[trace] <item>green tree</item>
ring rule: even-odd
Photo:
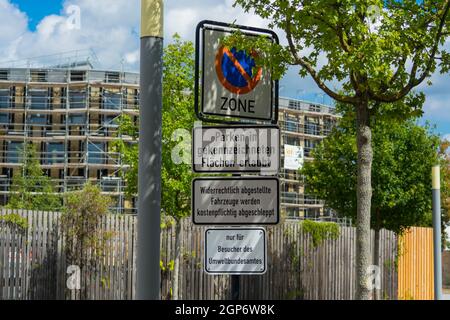
[[[449,34],[449,18],[450,0],[429,0],[425,1],[409,0],[318,0],[314,1],[298,0],[236,0],[234,5],[240,5],[246,11],[252,11],[261,17],[270,21],[270,27],[284,30],[288,46],[274,44],[260,37],[253,40],[238,33],[224,40],[223,44],[247,50],[254,48],[260,54],[257,63],[271,70],[274,77],[279,78],[285,71],[288,65],[300,65],[300,77],[310,76],[320,89],[336,101],[351,105],[356,115],[357,122],[356,137],[358,154],[357,163],[357,225],[357,299],[368,299],[370,292],[367,281],[370,256],[370,234],[372,183],[371,177],[373,156],[371,118],[379,115],[381,109],[388,117],[401,115],[405,117],[420,112],[424,97],[422,93],[411,95],[409,99],[414,101],[398,105],[394,102],[404,101],[411,91],[434,73],[439,66],[442,72],[449,71],[450,55],[442,48]],[[390,113],[384,111],[386,103],[392,103]]]
[[[190,205],[191,183],[193,175],[191,170],[190,137],[195,120],[193,92],[194,88],[194,47],[192,42],[183,42],[178,35],[174,35],[173,42],[164,48],[163,69],[163,102],[162,125],[162,190],[161,207],[165,216],[173,218],[176,223],[176,249],[174,265],[173,298],[178,300],[178,280],[181,251],[180,235],[181,231],[181,219],[190,215]],[[138,160],[138,145],[136,141],[138,137],[138,126],[128,117],[122,117],[119,130],[121,134],[125,134],[132,137],[133,143],[118,140],[114,145],[117,151],[122,152],[124,164],[129,166],[124,172],[124,176],[127,182],[127,192],[130,196],[137,194]]]
[[[373,194],[371,204],[371,227],[376,230],[384,228],[400,234],[408,227],[416,225],[431,224],[431,168],[438,160],[439,137],[430,132],[429,128],[418,126],[414,120],[402,121],[384,119],[380,121],[372,120],[374,151],[374,158],[372,170],[372,182]],[[356,124],[354,112],[347,111],[344,115],[339,124],[313,151],[313,160],[305,163],[300,172],[305,176],[305,184],[306,192],[313,194],[326,201],[327,206],[333,208],[339,215],[356,219],[357,209],[356,184],[357,178],[357,147],[355,142],[356,132]]]
[[[371,204],[371,226],[375,231],[375,244],[373,256],[373,265],[379,265],[379,233],[382,228],[388,229],[400,234],[407,228],[411,226],[431,226],[431,213],[432,209],[431,192],[431,168],[438,160],[437,150],[439,145],[439,137],[430,132],[429,128],[417,126],[413,120],[401,121],[390,119],[385,119],[378,121],[372,120],[374,151],[372,173],[372,182],[373,194]],[[332,132],[313,152],[314,160],[307,162],[301,172],[305,177],[306,192],[313,194],[325,200],[326,205],[334,209],[339,215],[356,219],[357,205],[356,191],[357,169],[356,124],[354,111],[348,110],[344,115],[339,124]],[[378,290],[374,292],[379,299]]]
[[[96,274],[99,270],[98,266],[106,253],[106,242],[112,237],[113,233],[109,231],[102,230],[100,222],[102,218],[109,212],[109,207],[112,201],[109,197],[102,195],[99,187],[87,183],[81,191],[68,192],[65,196],[65,206],[64,211],[61,217],[61,227],[65,240],[65,250],[67,265],[75,265],[79,267],[82,275],[87,275]],[[81,293],[82,299],[88,298],[87,294],[91,278],[90,276],[85,276],[86,281],[82,283]]]
[[[45,211],[58,211],[61,209],[62,201],[61,197],[56,191],[50,177],[45,174],[40,165],[38,156],[34,144],[25,144],[21,152],[21,159],[22,163],[21,170],[16,171],[13,177],[11,188],[11,195],[8,201],[7,208],[14,209],[40,210]]]
[[[439,153],[441,160],[441,192],[442,222],[442,237],[443,249],[449,249],[447,238],[447,234],[445,230],[450,224],[450,152],[450,141],[444,139],[440,145]]]

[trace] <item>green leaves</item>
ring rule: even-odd
[[[412,225],[426,225],[430,222],[431,210],[431,166],[437,162],[437,148],[439,144],[439,138],[431,132],[429,128],[417,126],[413,120],[401,121],[384,118],[378,118],[372,122],[374,157],[372,171],[372,186],[373,190],[372,205],[372,228],[385,228],[399,233],[405,228]],[[301,173],[305,175],[306,181],[306,192],[313,194],[326,201],[326,205],[337,211],[339,215],[356,219],[356,185],[357,169],[356,165],[357,153],[355,138],[356,122],[353,114],[348,106],[338,105],[340,110],[347,110],[344,114],[338,127],[314,151],[314,160],[306,163]]]
[[[161,205],[163,213],[178,220],[183,217],[190,215],[190,189],[192,177],[190,162],[177,163],[172,160],[172,153],[187,150],[190,142],[186,140],[190,137],[195,120],[194,105],[194,47],[192,42],[183,42],[176,33],[173,38],[173,42],[164,49],[163,70],[163,99],[162,122],[162,192]],[[138,123],[128,116],[123,115],[120,122],[119,137],[125,135],[131,137],[131,142],[118,139],[113,144],[114,149],[122,154],[123,163],[127,166],[126,170],[122,170],[122,174],[127,182],[127,195],[131,197],[137,195],[138,171],[138,145],[137,141],[139,132]],[[185,155],[181,155],[181,159],[186,159]]]
[[[430,76],[439,65],[442,72],[448,72],[450,63],[449,56],[443,45],[449,34],[450,4],[448,0],[434,0],[419,2],[412,0],[401,1],[395,0],[362,0],[358,1],[342,0],[319,0],[313,1],[295,0],[291,1],[279,0],[256,1],[252,0],[235,0],[246,11],[253,11],[263,18],[270,20],[270,28],[279,28],[286,33],[287,45],[277,45],[235,36],[225,40],[226,45],[242,48],[255,48],[266,56],[259,62],[272,70],[275,79],[279,79],[286,70],[286,65],[293,64],[301,66],[301,77],[310,75],[322,90],[338,101],[358,105],[363,96],[368,96],[371,102],[399,102],[414,88]],[[346,89],[345,93],[332,90],[331,85],[338,82]],[[441,60],[437,65],[436,59]]]
[[[62,200],[55,187],[50,177],[44,174],[44,173],[40,166],[39,157],[33,144],[24,144],[21,157],[22,163],[21,169],[16,172],[12,181],[10,197],[6,208],[49,211],[59,211],[62,206]]]
[[[311,236],[313,247],[315,248],[322,244],[325,240],[335,240],[339,238],[340,234],[340,229],[338,224],[330,222],[316,222],[309,220],[305,220],[300,223],[302,230]]]

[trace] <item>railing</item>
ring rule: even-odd
[[[116,152],[98,151],[86,151],[60,151],[36,152],[36,158],[39,159],[41,165],[60,165],[64,164],[71,165],[75,164],[84,165],[95,164],[120,166],[121,154]],[[12,150],[8,151],[0,151],[0,163],[17,164],[21,163],[23,160],[23,156],[21,150]]]
[[[100,187],[103,192],[111,194],[118,194],[123,193],[126,187],[126,181],[119,177],[109,177],[101,179],[87,179],[83,177],[68,177],[65,179],[51,179],[54,189],[55,193],[62,193],[66,191],[74,191],[82,189],[84,185],[88,182],[93,182]],[[13,182],[13,178],[0,178],[0,192],[9,192]],[[38,190],[35,192],[39,192]]]
[[[346,227],[352,227],[352,219],[350,218],[345,217],[327,216],[321,216],[319,217],[287,217],[287,219],[292,220],[308,220],[318,222],[333,222]]]
[[[298,173],[298,171],[293,170],[281,169],[279,173],[279,177],[282,179],[290,180],[294,181],[294,180],[300,183],[304,183],[305,182],[304,177]]]
[[[320,113],[330,114],[334,115],[337,114],[336,109],[333,107],[320,104],[303,101],[295,100],[287,98],[280,98],[279,101],[279,106],[280,108],[284,108],[301,111]]]
[[[324,204],[324,201],[319,199],[314,196],[305,195],[301,195],[297,193],[293,192],[282,192],[281,195],[281,204],[290,205],[300,205],[298,206],[307,205],[315,205],[319,206]]]
[[[139,85],[139,74],[137,73],[90,70],[70,70],[66,67],[62,68],[46,68],[42,69],[24,68],[4,68],[0,67],[0,71],[4,71],[2,79],[0,81],[23,82],[42,82],[65,83],[84,81],[90,83],[107,83],[126,84]]]
[[[329,135],[333,129],[334,125],[330,125],[308,124],[302,124],[297,122],[291,121],[279,121],[279,125],[281,130],[293,133],[303,134],[315,136],[322,137]]]
[[[16,110],[20,110],[34,112],[49,112],[59,110],[57,111],[76,109],[91,110],[119,111],[126,110],[139,110],[139,101],[136,96],[130,95],[124,95],[123,98],[118,101],[92,97],[87,97],[82,101],[71,101],[67,96],[57,97],[45,97],[34,100],[29,96],[13,96],[3,97],[9,99],[5,101],[0,102],[0,111],[6,112]]]
[[[82,123],[73,123],[67,124],[68,129],[66,132],[66,124],[62,123],[56,124],[27,123],[26,125],[33,128],[24,129],[25,124],[16,124],[2,123],[2,119],[0,116],[0,135],[10,136],[11,138],[18,137],[22,137],[22,139],[28,138],[37,138],[35,137],[53,139],[59,137],[72,136],[97,137],[114,138],[118,136],[119,132],[119,128],[118,124],[107,122],[103,124],[90,124],[86,125],[86,122]]]

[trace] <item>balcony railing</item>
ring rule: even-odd
[[[301,195],[297,193],[293,192],[282,192],[281,195],[281,204],[290,205],[307,206],[309,205],[320,206],[324,204],[324,201],[320,200],[313,196],[305,195]]]
[[[284,108],[301,111],[312,112],[318,113],[333,114],[333,115],[337,114],[336,109],[333,107],[320,104],[301,101],[283,98],[280,98],[279,104],[280,108]]]
[[[281,130],[291,133],[303,134],[308,135],[322,137],[329,135],[335,125],[330,125],[308,124],[302,124],[297,122],[291,121],[279,121],[279,125]]]

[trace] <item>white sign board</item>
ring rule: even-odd
[[[265,120],[271,120],[272,116],[272,83],[270,73],[263,68],[256,68],[254,56],[258,53],[253,53],[249,54],[244,51],[238,51],[234,48],[223,47],[220,39],[232,33],[216,28],[206,27],[203,29],[202,80],[202,113],[212,115],[223,115],[240,118],[245,118]]]
[[[243,172],[255,172],[265,175],[274,175],[278,173],[280,162],[280,131],[278,127],[270,125],[270,126],[231,126],[195,127],[193,131],[193,171],[198,173],[203,172],[234,172],[238,173]]]
[[[216,274],[261,274],[265,273],[267,266],[266,252],[267,250],[265,229],[261,228],[231,228],[227,229],[207,229],[205,232],[205,261],[204,268],[207,273]]]
[[[299,170],[303,165],[304,160],[304,156],[303,147],[299,146],[288,145],[284,145],[284,169],[295,170]]]
[[[272,177],[265,178],[253,177],[216,177],[212,178],[198,178],[193,180],[192,187],[192,215],[194,224],[218,225],[275,224],[279,223],[279,182],[278,178]]]

